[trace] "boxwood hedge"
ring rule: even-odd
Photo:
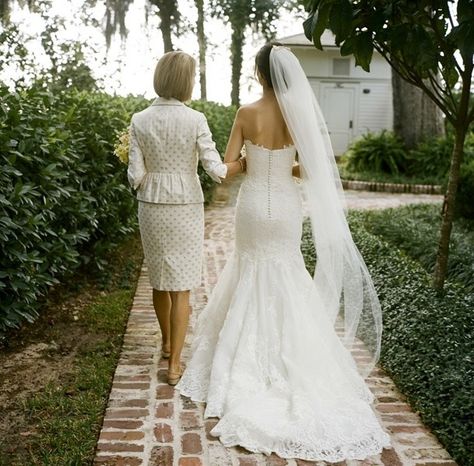
[[[420,264],[377,236],[368,232],[364,227],[364,212],[351,212],[350,219],[353,236],[369,268],[381,301],[384,325],[381,358],[380,362],[400,389],[408,398],[415,410],[419,411],[424,423],[430,426],[447,449],[460,465],[470,466],[474,465],[474,399],[472,395],[474,391],[474,298],[464,293],[464,289],[452,283],[447,283],[445,293],[437,296],[430,285],[430,276]],[[311,244],[310,223],[305,222],[302,249],[310,271],[314,266],[314,250]]]
[[[18,327],[23,320],[33,321],[37,315],[40,298],[54,282],[71,280],[79,266],[86,264],[99,268],[106,266],[103,254],[136,228],[136,200],[128,185],[125,168],[112,153],[117,133],[129,124],[131,114],[146,107],[151,102],[141,97],[120,97],[98,92],[88,92],[72,90],[54,93],[39,86],[15,92],[0,84],[0,200],[0,337],[10,327]],[[192,103],[207,115],[211,129],[215,131],[218,146],[222,151],[236,110],[211,103]],[[212,185],[205,174],[201,173],[207,199]]]

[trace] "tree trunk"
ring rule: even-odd
[[[467,122],[467,116],[469,108],[470,90],[472,70],[472,63],[464,76],[458,117],[455,127],[455,142],[452,155],[447,188],[443,206],[443,215],[433,280],[433,285],[437,290],[441,291],[443,287],[447,272],[450,238],[454,216],[456,196],[459,182],[460,171],[464,150],[464,143],[468,127]]]
[[[240,106],[240,81],[243,58],[243,51],[245,26],[238,24],[232,24],[231,51],[232,73],[232,80],[231,103],[236,106]]]
[[[195,4],[197,9],[198,14],[197,25],[197,36],[199,48],[199,64],[200,86],[200,92],[201,100],[207,100],[206,77],[206,40],[204,30],[204,0],[195,0]]]
[[[443,115],[438,106],[419,88],[402,79],[396,71],[392,69],[393,108],[394,130],[395,134],[401,138],[407,148],[412,149],[424,140],[445,135]]]
[[[173,50],[173,47],[171,35],[171,20],[170,16],[166,14],[166,11],[160,10],[159,16],[161,20],[160,29],[162,34],[164,47],[164,53],[169,52]]]

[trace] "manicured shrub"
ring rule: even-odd
[[[357,172],[371,171],[377,173],[383,173],[396,174],[404,172],[407,161],[407,155],[403,143],[391,132],[384,130],[379,133],[367,133],[352,143],[345,156],[347,160],[347,170]]]
[[[439,205],[413,205],[399,208],[369,211],[360,214],[360,220],[368,231],[380,237],[420,263],[428,273],[432,273],[435,264],[441,221],[441,210]],[[450,242],[448,269],[448,278],[459,283],[465,288],[466,292],[474,295],[474,223],[463,221],[454,221]]]
[[[99,270],[107,265],[104,259],[106,252],[137,228],[136,199],[128,184],[125,167],[113,154],[117,133],[128,125],[132,114],[148,106],[151,102],[141,97],[125,97],[111,96],[104,93],[72,90],[54,93],[38,86],[19,92],[10,92],[6,86],[0,86],[0,124],[3,129],[0,133],[0,241],[0,334],[10,327],[16,327],[24,320],[33,321],[37,315],[40,297],[56,282],[69,279],[80,266],[86,264]],[[209,103],[195,103],[205,113],[221,152],[230,129],[235,109]],[[205,194],[208,199],[215,184],[201,173]]]
[[[384,325],[382,339],[381,363],[399,388],[408,398],[414,409],[420,412],[423,422],[431,428],[458,463],[463,466],[473,466],[474,436],[474,399],[472,395],[474,388],[473,344],[474,338],[474,298],[465,295],[464,289],[447,282],[445,295],[438,296],[430,286],[430,275],[415,261],[403,254],[400,250],[367,231],[365,225],[364,213],[351,212],[350,223],[354,238],[366,262],[373,279],[382,305]],[[304,241],[308,241],[310,224],[306,221]],[[307,262],[315,261],[312,257],[306,257]]]
[[[17,325],[24,319],[32,321],[37,313],[39,297],[53,284],[67,277],[82,264],[90,263],[97,267],[104,266],[103,253],[136,228],[135,202],[126,183],[126,176],[120,164],[110,155],[115,133],[129,117],[129,113],[121,103],[123,98],[73,91],[54,94],[42,88],[33,88],[12,94],[6,87],[0,86],[0,120],[3,130],[0,134],[0,161],[2,168],[0,175],[0,245],[2,257],[0,271],[0,331]]]

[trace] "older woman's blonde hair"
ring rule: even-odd
[[[183,102],[191,99],[194,83],[196,64],[195,59],[187,53],[180,51],[172,51],[164,54],[159,60],[156,66],[154,74],[154,87],[155,91],[160,97],[167,98],[174,98]]]

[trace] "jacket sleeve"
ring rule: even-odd
[[[221,183],[221,178],[225,178],[227,174],[227,166],[223,163],[212,138],[212,135],[208,125],[206,117],[202,114],[198,127],[197,142],[199,157],[204,169],[214,181]]]
[[[133,189],[137,190],[146,174],[146,168],[144,159],[143,154],[137,140],[135,126],[132,118],[130,126],[129,160],[128,164],[128,168],[127,172],[128,180]]]

